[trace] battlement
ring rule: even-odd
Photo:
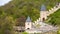
[[[48,16],[53,13],[57,11],[59,8],[60,10],[60,2],[59,5],[55,6],[49,10],[48,10],[47,14],[48,12],[47,16]]]
[[[48,10],[49,11],[41,11],[42,15],[44,12],[47,13],[43,15],[46,17],[43,18],[47,18],[48,15],[49,17],[49,15],[54,13],[55,12],[59,9],[60,9],[60,2],[59,4]],[[41,18],[42,17],[44,16],[39,15],[41,16],[40,18],[33,22],[38,23],[40,20],[41,22]]]

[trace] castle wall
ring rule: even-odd
[[[47,11],[40,11],[40,21],[42,21],[46,19],[47,19]]]
[[[25,29],[31,29],[32,27],[32,23],[30,22],[26,22],[25,25]]]
[[[47,11],[40,11],[40,18],[35,21],[35,23],[40,22],[38,21],[43,21],[43,18],[47,19],[47,15],[48,17],[49,15],[54,13],[55,12],[59,9],[60,9],[60,2],[59,5],[55,6]]]

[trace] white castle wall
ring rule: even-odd
[[[60,10],[60,3],[56,8],[56,6],[52,8],[50,8],[52,9],[47,12],[48,13],[47,16],[48,16],[53,13],[57,11],[59,8]]]
[[[31,29],[32,27],[32,23],[30,22],[26,22],[25,25],[25,29],[29,29],[27,28]]]
[[[60,2],[59,5],[55,6],[49,10],[47,11],[40,11],[41,13],[40,17],[41,16],[38,20],[37,18],[37,21],[34,22],[36,23],[40,21],[42,21],[43,16],[46,20],[48,18],[46,17],[53,13],[57,11],[59,8],[60,10]],[[44,14],[44,15],[41,14],[45,13]]]
[[[43,20],[47,19],[47,11],[41,11],[40,14],[40,20],[42,23],[43,19],[45,19]]]

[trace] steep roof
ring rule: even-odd
[[[29,16],[28,15],[26,22],[31,22],[31,20]]]
[[[46,11],[46,6],[43,4],[41,7],[41,11]]]

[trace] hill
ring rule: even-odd
[[[14,34],[13,30],[13,26],[17,25],[18,26],[24,26],[24,24],[26,20],[27,16],[30,16],[32,21],[34,21],[39,18],[40,14],[40,8],[43,3],[46,7],[46,10],[48,10],[53,7],[58,3],[60,2],[60,0],[12,0],[12,1],[5,5],[0,7],[0,34],[11,34],[11,33]],[[60,14],[60,9],[49,17],[51,17],[51,20],[49,22],[53,23],[60,24],[59,22],[60,22],[59,20],[60,18],[59,14],[60,16],[59,12]],[[7,32],[8,32],[9,33],[7,33]]]
[[[50,20],[47,22],[49,23],[55,26],[55,25],[60,26],[60,9],[58,10],[54,13],[49,16]]]
[[[2,18],[2,17],[10,16],[13,17],[13,19],[15,19],[15,20],[19,20],[19,18],[23,17],[23,15],[25,20],[24,20],[25,23],[27,16],[30,16],[31,17],[31,21],[34,21],[39,18],[40,15],[40,8],[43,3],[46,6],[46,10],[48,10],[56,5],[59,2],[60,2],[59,0],[13,0],[4,6],[2,6],[0,7],[0,18]],[[23,20],[21,22],[23,22]],[[20,20],[21,20],[21,19]],[[20,22],[19,23],[20,23]]]

